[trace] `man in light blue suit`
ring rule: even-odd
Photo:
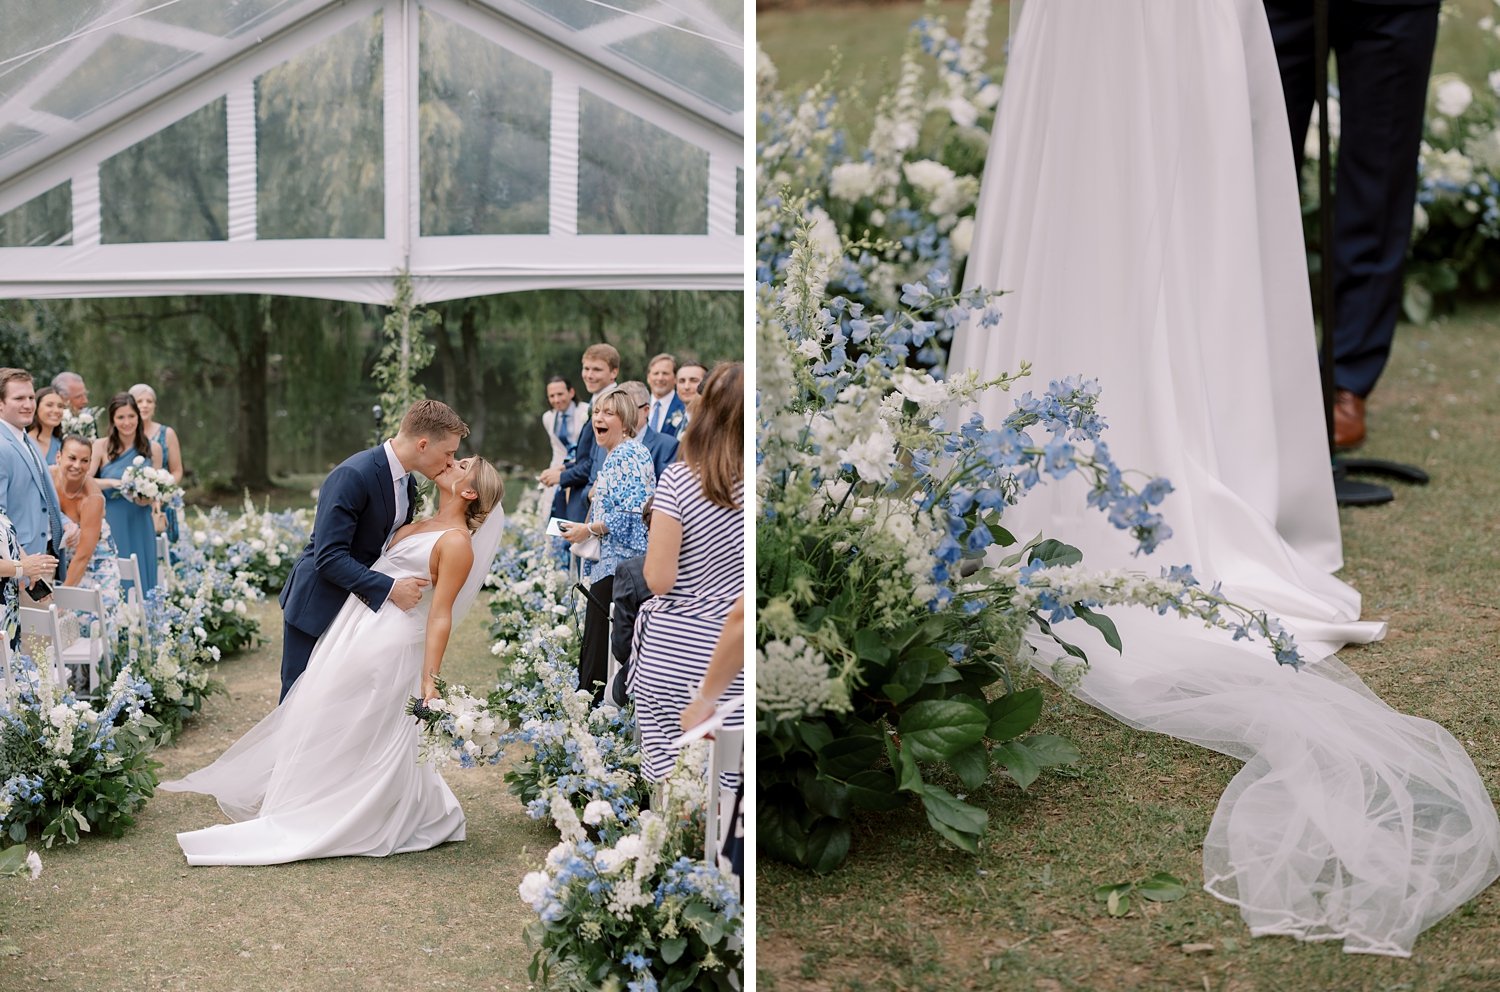
[[[31,373],[15,368],[0,368],[0,457],[0,502],[15,528],[17,539],[27,554],[52,554],[60,559],[59,574],[67,574],[63,551],[63,525],[55,487],[38,451],[24,432],[35,413],[35,391]]]

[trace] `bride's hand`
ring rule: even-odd
[[[423,675],[421,693],[424,703],[430,703],[430,701],[438,697],[438,693],[435,684],[435,676]]]

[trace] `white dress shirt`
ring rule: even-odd
[[[394,450],[393,443],[387,440],[383,445],[388,460],[393,482],[393,488],[395,499],[395,513],[392,526],[387,536],[387,544],[396,531],[404,522],[408,506],[406,482],[410,474],[402,465]]]

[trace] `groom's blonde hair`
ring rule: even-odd
[[[468,437],[469,428],[449,406],[437,400],[425,399],[413,403],[404,416],[398,432],[409,437],[426,437],[430,439],[438,436],[451,434],[461,438]]]

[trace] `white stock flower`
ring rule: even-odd
[[[614,812],[610,803],[604,800],[593,800],[586,805],[582,817],[582,822],[587,825],[594,826],[614,817]]]
[[[1432,80],[1435,96],[1435,107],[1439,113],[1450,118],[1462,115],[1473,101],[1473,92],[1465,81],[1453,74],[1445,74]]]
[[[967,216],[959,219],[950,233],[950,241],[955,259],[965,258],[970,254],[974,229],[974,219]]]
[[[853,202],[873,194],[876,188],[874,165],[866,162],[846,162],[836,166],[831,170],[828,191],[830,196],[836,199]]]

